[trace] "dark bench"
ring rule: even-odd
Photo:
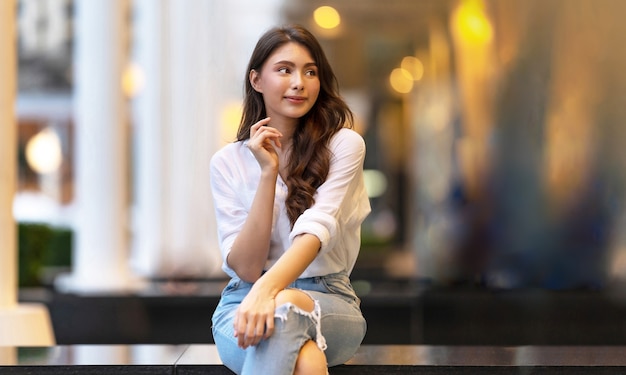
[[[355,286],[362,300],[362,309],[368,323],[368,329],[364,345],[453,345],[520,346],[524,345],[565,346],[571,345],[590,346],[626,346],[626,287],[618,286],[604,290],[576,290],[560,291],[532,290],[490,290],[483,288],[459,287],[434,287],[412,280],[373,280],[355,279]],[[210,319],[226,280],[208,280],[189,282],[155,282],[140,292],[85,295],[66,294],[43,288],[20,291],[20,301],[45,303],[49,308],[58,345],[107,344],[211,344]]]
[[[331,368],[330,375],[366,374],[563,374],[626,374],[626,347],[622,346],[463,346],[379,345],[364,345],[347,364]],[[196,344],[192,345],[78,345],[47,347],[0,348],[0,374],[76,374],[99,375],[151,374],[184,375],[198,374],[209,375],[233,375],[221,364],[214,344]]]

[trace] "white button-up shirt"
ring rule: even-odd
[[[285,205],[287,187],[279,175],[276,185],[273,220],[269,254],[265,269],[269,269],[290,246],[294,237],[300,234],[307,233],[317,236],[321,243],[321,251],[300,277],[320,276],[340,272],[351,273],[360,249],[360,236],[361,224],[371,210],[363,179],[363,166],[365,154],[365,144],[363,138],[353,130],[344,128],[334,135],[328,144],[331,152],[330,169],[326,180],[317,190],[314,205],[304,211],[291,228]],[[213,156],[211,162],[211,183],[216,215],[220,248],[223,260],[222,268],[231,278],[236,275],[226,262],[230,250],[247,217],[261,177],[261,169],[253,154],[246,146],[247,140],[226,145]]]

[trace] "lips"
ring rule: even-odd
[[[284,98],[288,101],[295,103],[301,103],[305,101],[306,101],[306,97],[296,96],[287,96]]]

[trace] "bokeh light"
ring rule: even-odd
[[[416,57],[412,56],[407,56],[402,59],[401,68],[408,72],[411,76],[414,81],[419,81],[423,77],[424,71],[424,66],[422,62]]]
[[[52,173],[58,170],[62,162],[62,151],[60,138],[54,130],[48,127],[44,129],[32,137],[28,142],[26,146],[26,159],[30,167],[36,172],[42,174]]]
[[[241,118],[243,109],[241,101],[232,101],[224,106],[221,113],[221,138],[224,140],[231,141],[235,139]]]
[[[369,198],[374,198],[379,197],[383,195],[387,189],[387,179],[381,171],[368,169],[369,170],[364,170],[364,181],[367,192]]]
[[[122,80],[122,88],[124,93],[128,98],[132,98],[136,96],[143,89],[145,81],[145,76],[142,69],[138,64],[134,63],[129,63],[126,67],[123,73]]]
[[[475,44],[485,44],[491,42],[493,35],[493,29],[491,24],[488,19],[484,9],[485,8],[484,3],[480,0],[465,0],[458,7],[454,15],[454,20],[455,26],[458,30],[461,37],[465,42]]]
[[[413,78],[411,74],[407,70],[400,68],[395,68],[391,73],[389,79],[391,86],[396,92],[404,94],[408,93],[412,90],[413,86]]]
[[[314,11],[314,19],[317,24],[321,27],[325,29],[332,29],[338,27],[341,21],[341,18],[338,12],[335,8],[328,6],[321,6]]]

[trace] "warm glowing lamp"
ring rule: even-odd
[[[470,43],[481,44],[485,44],[491,41],[493,37],[493,30],[484,10],[484,3],[480,0],[465,0],[460,4],[455,13],[455,23],[460,33],[460,36],[466,41]]]
[[[52,173],[58,169],[62,162],[62,153],[60,140],[56,132],[49,127],[42,130],[30,139],[27,144],[25,152],[28,165],[36,172],[42,174]]]
[[[335,8],[328,6],[321,6],[315,10],[313,15],[315,21],[321,28],[328,29],[334,29],[340,24],[341,20],[340,16],[338,12]]]

